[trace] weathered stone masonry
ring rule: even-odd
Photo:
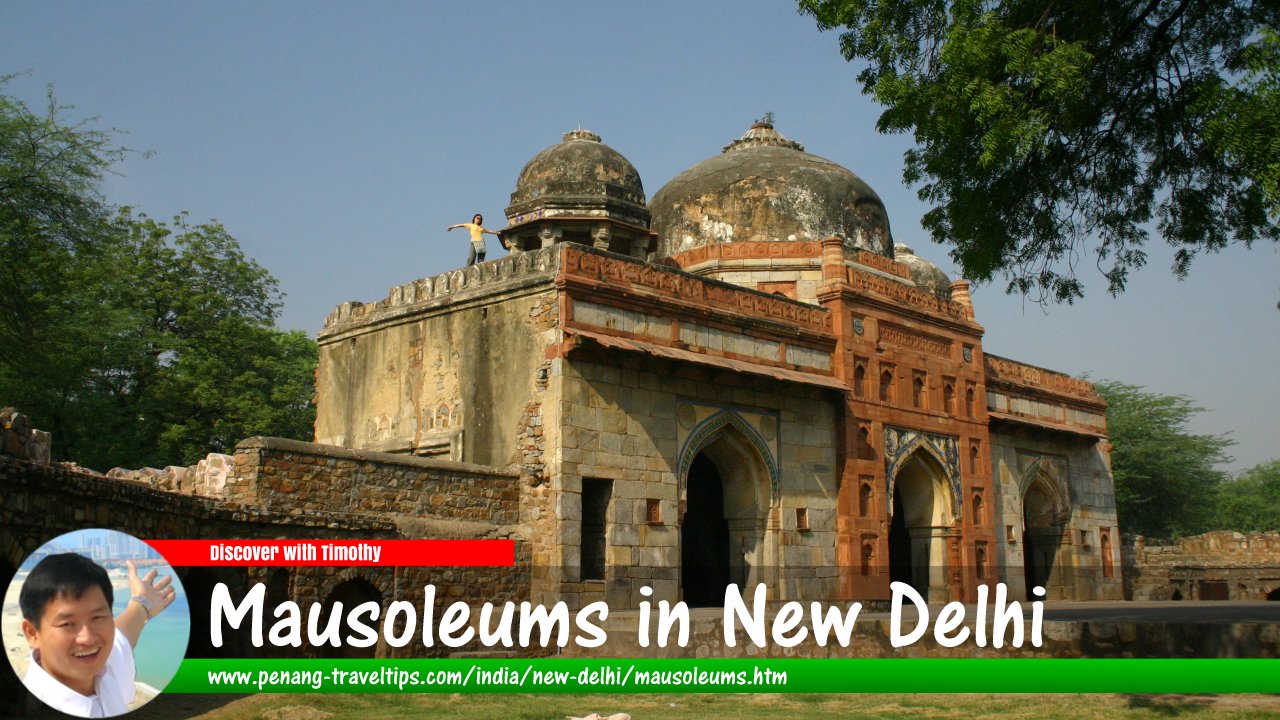
[[[467,465],[337,448],[274,438],[251,438],[238,446],[218,496],[199,496],[158,489],[142,482],[92,474],[0,455],[0,487],[5,501],[0,516],[0,550],[6,583],[23,559],[43,543],[65,532],[91,527],[113,528],[143,538],[345,538],[516,538],[516,568],[179,568],[194,612],[190,656],[247,656],[277,651],[249,648],[244,634],[235,634],[223,649],[208,646],[208,597],[215,582],[227,582],[233,597],[241,597],[254,582],[268,583],[269,603],[291,598],[299,603],[403,599],[421,605],[425,584],[437,585],[437,607],[461,599],[471,603],[516,601],[529,597],[530,554],[515,529],[520,507],[515,474]],[[373,648],[378,655],[438,655],[452,650],[411,644],[401,649]]]
[[[1166,541],[1126,535],[1122,547],[1125,566],[1125,598],[1135,600],[1263,600],[1280,601],[1280,533],[1256,533],[1247,535],[1228,531],[1218,531],[1172,541]]]

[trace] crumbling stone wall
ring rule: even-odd
[[[494,529],[519,522],[520,504],[518,473],[468,464],[369,451],[355,450],[279,438],[255,437],[238,443],[224,492],[225,499],[234,503],[261,507],[293,515],[305,515],[315,508],[341,508],[354,513],[395,515],[483,523]]]
[[[278,537],[390,537],[397,532],[394,525],[382,519],[360,517],[317,509],[299,517],[265,509],[158,490],[147,485],[53,466],[42,466],[0,454],[0,495],[4,500],[0,514],[0,554],[16,568],[33,550],[59,534],[87,528],[117,529],[141,538]]]
[[[1216,531],[1177,540],[1150,539],[1134,535],[1124,535],[1122,548],[1125,600],[1280,600],[1280,533],[1256,533],[1247,535],[1228,531]]]
[[[29,419],[11,407],[0,408],[0,454],[26,459],[41,465],[48,465],[50,461],[51,442],[49,433],[33,428]]]
[[[211,453],[194,465],[186,467],[178,466],[168,466],[162,469],[147,467],[134,470],[119,468],[114,468],[106,473],[107,477],[139,483],[157,489],[172,492],[210,497],[223,497],[227,478],[232,468],[232,456],[223,454]]]
[[[327,321],[317,337],[320,346],[315,437],[318,442],[349,448],[428,455],[498,467],[521,461],[512,455],[520,446],[521,421],[529,403],[537,401],[536,379],[545,359],[545,347],[556,341],[554,277],[561,250],[549,248],[512,256],[393,288],[389,298],[371,305],[343,304]]]
[[[232,632],[223,648],[213,648],[208,639],[208,597],[216,583],[226,582],[233,598],[240,598],[255,582],[267,583],[269,605],[289,598],[308,608],[313,601],[328,605],[344,582],[353,581],[387,601],[401,598],[421,608],[426,585],[435,585],[437,616],[449,602],[516,602],[529,598],[531,552],[512,527],[519,519],[520,500],[516,474],[454,463],[331,448],[275,438],[254,438],[240,445],[235,456],[218,456],[205,465],[204,473],[227,471],[220,498],[169,490],[171,484],[183,485],[182,474],[166,471],[117,471],[112,477],[59,465],[44,465],[0,453],[0,581],[6,586],[23,560],[43,543],[66,532],[88,528],[112,528],[145,539],[220,538],[255,539],[412,539],[430,537],[507,537],[516,539],[516,568],[348,568],[326,567],[275,568],[211,567],[178,568],[193,609],[191,657],[235,657],[260,656],[284,651],[252,647],[245,632]],[[379,656],[433,656],[454,652],[452,648],[411,645],[398,649],[379,645],[370,652]],[[326,649],[304,651],[324,656]],[[197,477],[194,468],[185,477]]]

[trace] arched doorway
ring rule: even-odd
[[[723,606],[725,587],[732,582],[747,591],[753,590],[756,583],[768,581],[765,571],[772,559],[765,538],[765,520],[773,498],[771,477],[760,455],[760,450],[736,424],[724,424],[695,454],[684,479],[684,509],[681,521],[681,599],[691,606]]]
[[[1265,600],[1270,601],[1280,601],[1280,586],[1268,592],[1265,596]]]
[[[289,571],[284,568],[278,568],[270,573],[265,596],[265,608],[274,608],[289,600],[289,586],[290,582]]]
[[[953,522],[943,466],[927,451],[920,449],[900,465],[894,480],[893,507],[889,540],[891,581],[906,582],[929,601],[947,601],[945,534]]]
[[[685,517],[682,527],[681,570],[681,583],[684,601],[691,606],[720,606],[723,602],[724,590],[731,581],[731,571],[728,522],[725,517],[722,480],[716,465],[701,452],[691,466],[688,474]]]
[[[341,583],[334,588],[324,600],[321,618],[322,627],[327,627],[330,622],[336,623],[340,629],[343,641],[340,648],[327,644],[319,648],[319,656],[326,658],[375,658],[377,651],[377,644],[367,647],[356,647],[346,642],[347,627],[346,618],[353,608],[367,602],[376,602],[381,609],[382,601],[381,593],[367,581],[361,578],[352,578]],[[370,624],[369,616],[365,615],[360,617],[366,624]],[[339,620],[331,620],[334,612],[339,614]]]
[[[1060,584],[1054,576],[1054,570],[1062,537],[1062,527],[1054,497],[1043,481],[1036,481],[1025,492],[1023,498],[1023,551],[1025,588],[1028,598],[1032,598],[1032,588],[1039,586],[1048,590],[1052,584]]]

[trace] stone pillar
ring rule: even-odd
[[[612,236],[612,229],[608,224],[603,224],[595,227],[592,232],[593,246],[597,249],[609,251],[610,243]]]
[[[541,248],[545,248],[550,247],[556,243],[561,239],[563,231],[559,228],[544,227],[539,230],[538,235]]]
[[[846,280],[846,268],[844,260],[844,246],[841,237],[831,236],[821,240],[821,258],[823,270],[823,282],[837,281],[842,282]]]
[[[968,318],[974,319],[974,310],[970,294],[970,285],[968,281],[964,280],[956,280],[951,283],[951,300],[963,307]]]

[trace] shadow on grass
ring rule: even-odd
[[[1170,717],[1176,717],[1201,713],[1213,705],[1219,695],[1213,694],[1180,694],[1178,695],[1124,695],[1128,708],[1146,710],[1155,715]]]

